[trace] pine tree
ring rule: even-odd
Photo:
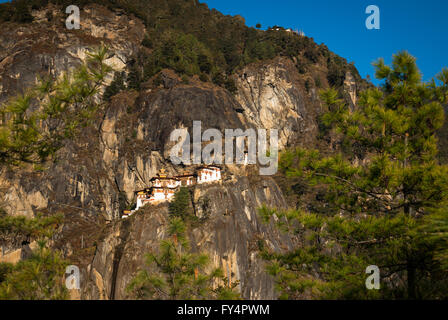
[[[15,216],[7,215],[3,209],[0,209],[0,245],[9,244],[18,244],[24,241],[28,241],[31,239],[47,238],[51,236],[54,230],[62,221],[62,216],[58,214],[46,217],[39,215],[32,218],[28,218],[24,216]]]
[[[104,62],[107,52],[106,48],[102,47],[97,52],[90,54],[86,62],[76,70],[66,73],[59,80],[47,79],[41,79],[37,86],[28,90],[23,94],[12,98],[0,107],[0,115],[3,120],[0,125],[0,165],[17,165],[25,162],[30,163],[39,163],[54,155],[56,151],[62,147],[65,139],[73,137],[83,127],[88,126],[99,105],[95,97],[111,69]]]
[[[140,73],[139,68],[135,62],[134,64],[129,67],[129,73],[127,79],[127,84],[128,88],[136,90],[140,90],[140,86],[142,81],[141,71]]]
[[[48,239],[51,238],[57,227],[62,221],[62,216],[58,215],[47,217],[38,216],[34,218],[28,218],[21,216],[14,216],[2,215],[0,218],[0,244],[3,245],[6,243],[10,245],[19,244],[24,241],[30,242],[37,241],[38,245],[37,249],[33,250],[31,257],[20,261],[16,264],[0,263],[0,300],[8,299],[19,300],[41,300],[68,299],[68,294],[63,281],[67,264],[59,252],[52,249],[47,246]]]
[[[288,177],[303,177],[312,185],[324,190],[326,213],[308,212],[304,209],[281,212],[264,207],[260,211],[266,221],[275,215],[279,218],[279,226],[297,234],[300,240],[296,249],[286,254],[274,253],[264,250],[263,255],[270,263],[269,272],[276,277],[283,298],[297,298],[307,296],[333,298],[446,298],[447,272],[438,257],[447,244],[430,232],[433,218],[440,212],[446,212],[448,203],[448,166],[439,164],[437,160],[437,143],[436,132],[444,123],[444,111],[439,101],[435,101],[435,88],[423,83],[414,58],[406,52],[401,52],[393,56],[392,66],[386,66],[381,58],[375,64],[377,78],[383,80],[383,87],[368,90],[362,93],[356,110],[351,110],[334,89],[323,91],[322,98],[329,110],[322,118],[324,124],[333,129],[342,142],[342,153],[326,156],[315,150],[299,149],[287,152],[281,158],[281,166]],[[365,270],[368,265],[379,265],[382,278],[382,290],[367,290],[364,283],[366,278]],[[446,214],[441,218],[446,228]]]
[[[237,282],[230,286],[225,285],[227,281],[223,274],[221,269],[214,269],[207,271],[209,263],[209,259],[207,255],[199,253],[191,253],[189,243],[186,237],[186,228],[181,218],[173,218],[170,222],[168,230],[171,239],[161,241],[160,247],[158,253],[149,253],[146,257],[146,268],[139,271],[127,287],[128,292],[139,299],[180,300],[178,299],[191,300],[214,299],[239,299],[239,294],[234,290],[238,284]]]
[[[169,212],[171,216],[175,217],[179,217],[183,219],[184,219],[191,215],[192,211],[190,205],[191,201],[190,194],[188,188],[184,187],[182,187],[175,193],[173,201],[169,203]]]
[[[33,21],[33,17],[30,12],[30,10],[28,6],[27,1],[23,0],[17,0],[13,2],[12,3],[15,10],[13,17],[12,16],[13,21],[21,23],[28,23]]]
[[[12,98],[0,107],[1,122],[0,127],[0,166],[42,162],[46,160],[62,147],[65,139],[72,138],[78,133],[79,129],[89,124],[99,105],[96,101],[96,97],[110,69],[104,62],[108,50],[102,46],[96,53],[90,54],[88,59],[81,67],[63,75],[59,80],[43,79],[37,85],[21,95]],[[46,243],[62,220],[60,215],[46,217],[38,216],[31,219],[21,216],[9,216],[0,207],[0,244],[16,246],[24,242],[38,241],[40,247],[33,252],[31,257],[14,265],[0,263],[0,299],[68,299],[67,292],[63,284],[66,263],[58,252],[48,247]]]
[[[68,263],[62,259],[59,253],[48,248],[45,241],[39,241],[39,248],[35,250],[30,258],[19,262],[15,266],[10,265],[0,264],[0,270],[6,270],[1,278],[4,280],[0,282],[0,300],[63,300],[68,299],[68,292],[65,286],[64,279],[65,270]]]

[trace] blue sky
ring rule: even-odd
[[[239,14],[245,18],[247,25],[254,26],[260,22],[264,29],[275,24],[296,29],[303,30],[307,36],[312,37],[318,43],[324,43],[334,52],[354,63],[363,77],[369,74],[374,81],[374,70],[371,63],[379,57],[385,58],[386,62],[390,63],[392,55],[400,50],[407,50],[416,57],[424,80],[429,80],[433,77],[444,67],[448,67],[448,38],[447,34],[448,8],[448,1],[442,0],[343,0],[199,0],[206,3],[211,8],[215,8],[225,14],[235,15]],[[380,8],[380,30],[368,30],[365,26],[365,21],[368,16],[365,12],[366,7],[373,4]]]
[[[261,23],[263,29],[277,24],[286,27],[303,30],[307,36],[312,37],[318,44],[325,43],[331,50],[349,61],[353,61],[363,77],[369,74],[374,81],[374,70],[370,63],[382,56],[390,64],[392,55],[400,50],[407,50],[417,58],[417,62],[425,80],[431,79],[444,67],[448,67],[448,25],[448,0],[427,0],[423,1],[411,0],[338,0],[200,0],[211,8],[215,8],[225,14],[239,14],[245,18],[247,25],[252,26]],[[377,5],[380,10],[380,30],[368,30],[365,26],[365,22],[368,16],[365,12],[368,5]]]

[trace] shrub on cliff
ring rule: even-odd
[[[172,217],[178,217],[182,219],[185,219],[192,215],[192,210],[190,205],[191,203],[191,199],[189,190],[185,187],[182,187],[175,193],[173,201],[169,203],[169,212]]]
[[[28,23],[34,21],[30,11],[30,6],[27,0],[14,0],[10,3],[1,4],[0,9],[0,21],[11,21],[21,23]]]
[[[15,11],[13,17],[12,15],[12,20],[21,23],[25,23],[32,22],[33,18],[30,12],[30,8],[28,6],[27,1],[23,0],[18,0],[20,1],[13,1],[12,3]]]
[[[212,70],[212,65],[213,59],[207,49],[194,35],[188,34],[173,30],[168,30],[152,39],[152,41],[157,44],[152,54],[148,56],[146,61],[143,61],[144,65],[145,75],[144,73],[145,81],[160,71],[165,68],[169,68],[181,75],[199,75],[202,73],[210,73]]]
[[[29,218],[22,216],[13,216],[4,214],[6,215],[0,216],[0,244],[10,243],[11,239],[18,241],[28,241],[50,236],[56,226],[62,222],[62,215],[57,215],[45,217],[39,216],[33,218]]]
[[[103,95],[103,99],[107,101],[108,101],[115,95],[121,91],[126,89],[126,87],[124,81],[124,72],[115,72],[114,74],[114,78],[110,85],[106,88],[104,93]]]

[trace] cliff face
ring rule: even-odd
[[[32,12],[36,20],[31,25],[20,25],[12,23],[3,23],[0,35],[0,102],[4,102],[9,97],[21,92],[35,83],[38,76],[52,75],[57,77],[65,71],[78,65],[84,60],[89,49],[97,47],[103,43],[110,48],[110,53],[106,62],[118,71],[124,69],[128,58],[132,55],[142,39],[144,32],[144,25],[137,20],[123,15],[118,15],[98,6],[91,6],[82,12],[81,30],[68,31],[65,27],[65,15],[61,8],[50,6],[44,10]],[[0,190],[6,211],[11,214],[18,214],[32,216],[36,210],[44,209],[58,202],[66,204],[66,197],[69,193],[81,206],[90,205],[94,201],[91,196],[100,190],[92,189],[93,184],[81,179],[89,177],[83,170],[88,170],[89,165],[81,169],[76,162],[81,149],[98,154],[98,143],[94,147],[87,138],[83,144],[69,144],[61,154],[61,164],[51,166],[41,174],[24,169],[19,172],[7,172],[3,169],[0,181]],[[53,15],[52,21],[46,21],[47,12]],[[106,201],[105,206],[112,210],[110,201]],[[81,141],[88,136],[90,132],[84,132]],[[96,130],[92,135],[97,135]],[[100,181],[102,185],[107,183]]]
[[[4,101],[6,97],[21,91],[35,83],[37,75],[49,75],[59,76],[63,71],[76,66],[86,57],[86,52],[90,49],[98,46],[102,43],[109,47],[110,54],[106,62],[117,70],[121,70],[125,67],[127,60],[134,52],[143,39],[144,27],[140,20],[118,13],[114,13],[100,6],[91,6],[82,10],[82,16],[80,30],[66,30],[65,21],[67,16],[62,8],[49,5],[43,10],[33,11],[34,22],[30,24],[2,23],[2,29],[0,33],[0,101]],[[49,15],[53,16],[49,22],[48,18]]]
[[[237,79],[238,92],[235,98],[243,108],[245,117],[254,127],[279,129],[279,147],[282,148],[300,143],[310,143],[315,137],[317,132],[316,119],[319,104],[315,95],[306,92],[303,79],[298,72],[292,60],[288,58],[279,57],[268,63],[248,66],[238,74]]]
[[[145,253],[158,247],[159,242],[166,235],[167,205],[148,206],[127,220],[120,219],[121,210],[135,202],[134,191],[148,186],[150,180],[163,167],[171,174],[179,174],[184,168],[172,165],[168,160],[169,135],[173,129],[192,126],[193,120],[201,120],[203,129],[248,128],[279,129],[280,147],[314,143],[317,131],[316,117],[320,109],[315,87],[305,89],[305,79],[298,73],[293,61],[287,58],[276,58],[270,61],[247,66],[235,75],[237,90],[235,96],[222,88],[193,79],[186,85],[171,71],[164,70],[162,86],[119,93],[99,111],[93,127],[86,128],[76,140],[67,142],[64,148],[58,152],[58,161],[45,164],[44,170],[36,171],[26,167],[10,170],[3,169],[0,178],[0,195],[7,214],[32,216],[38,212],[51,213],[62,212],[67,216],[64,225],[52,243],[80,268],[82,275],[81,299],[127,299],[125,287],[143,263]],[[256,212],[263,203],[277,208],[287,206],[281,191],[272,178],[259,176],[257,168],[235,166],[224,166],[224,179],[219,183],[195,186],[191,192],[195,214],[200,218],[200,223],[192,229],[190,234],[193,250],[207,252],[215,266],[221,266],[231,282],[240,281],[241,296],[252,299],[267,299],[275,297],[273,281],[264,271],[264,265],[257,255],[258,241],[263,239],[274,251],[289,248],[292,240],[281,235],[269,225],[262,224]],[[87,49],[106,42],[111,53],[107,62],[117,70],[128,72],[126,65],[139,47],[145,32],[144,26],[138,19],[97,6],[88,6],[82,12],[81,29],[73,32],[65,29],[63,13],[54,7],[32,13],[37,19],[30,25],[24,26],[8,23],[0,30],[0,101],[35,83],[37,75],[48,73],[57,75],[81,62]],[[53,23],[45,20],[47,10],[53,13]],[[208,208],[201,206],[204,198],[210,199]]]
[[[290,248],[290,240],[280,234],[269,226],[262,224],[257,216],[256,209],[264,203],[274,206],[285,206],[281,192],[272,179],[263,179],[255,183],[250,181],[247,177],[234,177],[220,183],[205,185],[199,185],[193,189],[193,201],[195,205],[195,214],[201,217],[197,226],[193,227],[189,236],[193,251],[202,251],[208,254],[213,266],[220,266],[231,283],[238,281],[242,296],[249,299],[274,299],[275,295],[272,281],[264,271],[264,266],[257,256],[260,241],[266,241],[271,248],[279,250]],[[83,291],[83,297],[90,299],[127,299],[126,287],[135,272],[143,265],[145,252],[157,250],[160,240],[166,236],[166,225],[168,213],[167,205],[147,207],[122,222],[111,225],[104,240],[99,244],[93,261],[84,274],[88,284]],[[208,199],[209,206],[201,208],[202,199]]]

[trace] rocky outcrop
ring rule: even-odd
[[[349,97],[349,101],[352,108],[353,109],[356,104],[357,100],[357,85],[355,80],[353,76],[350,72],[347,72],[344,83],[344,88],[346,93]]]
[[[263,204],[278,207],[285,207],[285,202],[281,192],[272,179],[266,178],[252,184],[247,177],[232,177],[226,172],[227,178],[225,182],[197,185],[191,189],[195,214],[200,217],[198,225],[193,227],[189,236],[193,251],[200,251],[208,254],[214,267],[221,267],[229,281],[233,283],[238,281],[242,296],[248,299],[272,299],[276,296],[272,280],[265,272],[264,265],[258,255],[259,246],[264,243],[275,251],[290,248],[290,240],[276,231],[272,226],[263,224],[255,211]],[[126,287],[139,268],[143,266],[145,253],[157,251],[161,239],[165,238],[168,214],[167,204],[156,206],[147,206],[129,218],[114,224],[107,233],[106,237],[98,247],[94,260],[88,267],[86,276],[88,283],[83,292],[84,298],[93,299],[124,299],[128,297]],[[207,206],[201,207],[206,198]]]
[[[80,21],[80,30],[68,30],[65,25],[65,20],[67,16],[62,8],[50,5],[43,10],[33,12],[35,19],[33,23],[26,25],[18,25],[14,23],[2,23],[2,29],[0,33],[0,103],[8,97],[22,91],[34,84],[38,76],[44,77],[49,75],[57,77],[66,70],[78,66],[85,58],[88,51],[103,44],[109,48],[110,54],[106,62],[117,70],[124,70],[129,57],[133,54],[142,41],[144,33],[144,26],[140,20],[124,15],[112,12],[100,6],[91,5],[83,9]],[[48,14],[53,15],[50,22],[47,18]]]
[[[13,250],[7,251],[5,251],[5,249],[2,245],[0,248],[0,263],[10,263],[14,264],[18,262],[31,256],[33,250],[34,250],[38,249],[38,245],[37,242],[33,241],[34,242],[30,243],[23,244],[21,248]]]
[[[236,99],[242,107],[241,111],[250,124],[257,128],[275,129],[279,130],[279,148],[294,145],[299,141],[302,143],[311,141],[317,133],[315,100],[309,97],[304,88],[303,82],[292,60],[288,58],[279,57],[271,61],[249,66],[243,69],[236,78],[238,90]]]
[[[160,240],[166,237],[167,205],[149,206],[125,220],[120,219],[121,211],[134,203],[134,191],[148,186],[150,180],[163,167],[170,174],[179,174],[186,168],[174,165],[168,160],[169,135],[175,128],[191,128],[193,121],[201,121],[203,130],[214,128],[219,130],[256,128],[279,129],[280,148],[293,145],[313,143],[317,132],[316,117],[320,110],[315,88],[305,89],[303,77],[298,73],[293,61],[284,56],[273,60],[247,66],[235,76],[237,91],[235,95],[220,87],[194,79],[187,84],[177,79],[173,72],[165,70],[161,74],[162,86],[147,86],[139,92],[125,91],[115,96],[99,110],[93,126],[84,129],[76,139],[68,142],[58,153],[56,162],[47,163],[40,169],[24,167],[11,170],[2,169],[0,180],[0,193],[6,213],[32,216],[39,211],[46,213],[64,212],[66,219],[64,225],[52,243],[74,264],[79,266],[83,275],[81,299],[124,299],[128,297],[125,289],[130,280],[143,263],[145,252],[157,249]],[[193,250],[208,253],[215,267],[221,266],[230,281],[239,283],[242,297],[249,299],[275,299],[274,282],[265,272],[263,263],[257,255],[258,246],[263,243],[275,251],[290,248],[291,240],[281,235],[272,226],[261,223],[256,210],[263,204],[276,207],[286,207],[282,193],[273,179],[259,176],[257,168],[250,166],[243,168],[237,165],[224,167],[224,179],[220,184],[198,185],[191,189],[193,209],[201,222],[190,231]],[[38,75],[58,76],[68,69],[79,64],[89,48],[105,43],[111,52],[107,62],[117,70],[128,72],[126,65],[139,47],[145,33],[143,23],[134,17],[93,5],[82,10],[81,30],[65,30],[65,15],[59,8],[50,6],[44,10],[33,12],[36,21],[26,26],[6,23],[0,31],[0,102],[34,84]],[[52,12],[52,23],[47,20],[48,12]],[[207,199],[208,206],[203,206],[203,199]]]

